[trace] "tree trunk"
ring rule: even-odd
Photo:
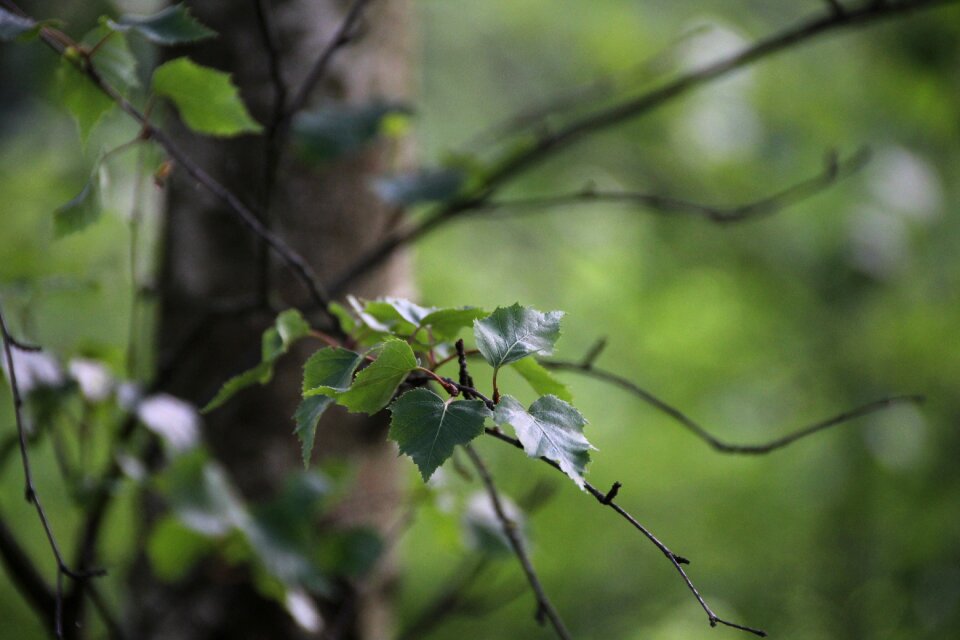
[[[161,288],[160,361],[175,359],[177,374],[166,390],[202,406],[227,378],[258,362],[260,334],[273,319],[271,313],[217,313],[214,308],[233,301],[255,299],[261,282],[261,246],[227,209],[185,175],[176,171],[169,185]],[[380,145],[324,168],[306,166],[290,153],[282,154],[272,198],[270,225],[326,278],[338,272],[390,225],[391,214],[371,193],[368,181],[395,161],[396,150]],[[307,637],[278,604],[260,597],[247,582],[233,574],[202,569],[179,585],[158,584],[142,561],[132,577],[132,628],[136,638],[265,638],[278,639]],[[306,348],[284,357],[271,384],[245,391],[205,417],[205,441],[247,499],[256,500],[272,495],[284,477],[301,466],[291,417],[298,403],[302,363],[310,352]],[[338,52],[311,100],[359,104],[375,98],[403,99],[408,91],[408,8],[406,0],[385,0],[370,2],[357,39]],[[220,34],[204,45],[181,51],[202,64],[231,72],[255,118],[266,126],[272,119],[275,94],[256,1],[219,0],[194,3],[193,14]],[[319,456],[348,456],[359,468],[353,503],[359,510],[342,518],[350,524],[372,524],[383,530],[394,521],[399,492],[395,452],[385,441],[385,420],[360,420],[332,411],[318,429],[316,449]],[[282,75],[289,92],[294,93],[343,20],[350,3],[336,0],[291,0],[266,3],[279,43]],[[224,140],[197,137],[182,129],[172,129],[178,141],[210,174],[250,204],[263,204],[268,149],[263,136]],[[324,616],[327,627],[341,625],[341,638],[384,638],[389,636],[388,577],[384,571],[358,593],[346,595],[345,602],[329,603]],[[405,257],[401,256],[354,288],[358,295],[411,295]],[[300,284],[273,260],[270,279],[273,301],[285,306],[309,307],[310,301]]]

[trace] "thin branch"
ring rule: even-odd
[[[518,533],[516,525],[507,515],[501,502],[491,475],[481,457],[469,443],[463,446],[478,473],[492,502],[497,517],[501,524],[511,546],[521,565],[537,601],[537,609],[536,618],[542,624],[544,619],[548,620],[559,638],[563,640],[571,640],[570,635],[558,613],[548,598]]]
[[[846,10],[840,14],[828,10],[764,38],[739,52],[700,69],[690,72],[636,97],[581,117],[552,133],[546,132],[526,148],[509,156],[491,171],[478,187],[469,194],[440,205],[422,218],[390,233],[332,280],[328,288],[334,296],[341,293],[354,281],[382,263],[400,247],[418,240],[429,233],[487,202],[497,190],[559,152],[593,134],[647,114],[696,89],[746,66],[829,33],[865,26],[901,15],[956,3],[959,0],[905,0],[900,2],[868,2],[857,8]]]
[[[326,73],[333,58],[337,51],[352,41],[355,34],[355,28],[371,0],[355,0],[344,19],[328,44],[321,52],[299,89],[291,100],[286,111],[285,120],[288,120],[306,106],[311,94]]]
[[[682,565],[689,564],[689,560],[674,553],[650,531],[611,498],[607,499],[610,493],[616,493],[612,488],[610,492],[602,492],[587,481],[584,485],[586,491],[596,499],[601,505],[609,507],[644,535],[649,541],[655,545],[674,567],[707,616],[711,626],[722,625],[748,632],[761,637],[767,636],[765,631],[723,619],[714,613],[689,577]],[[523,446],[520,441],[505,434],[497,428],[487,428],[485,433],[523,451]],[[540,460],[562,473],[559,464],[542,456]]]
[[[28,451],[27,435],[22,413],[23,401],[17,379],[16,368],[13,357],[13,346],[3,312],[0,307],[0,337],[2,337],[4,355],[8,371],[8,380],[12,395],[24,478],[24,497],[35,509],[57,564],[57,579],[56,583],[54,628],[57,638],[63,638],[63,589],[62,584],[64,574],[75,579],[96,575],[102,575],[104,572],[93,572],[82,574],[71,569],[64,560],[57,540],[35,486]]]
[[[540,363],[551,369],[573,371],[611,384],[629,392],[673,419],[709,445],[718,452],[730,454],[745,454],[762,455],[785,447],[799,440],[830,428],[885,409],[898,404],[921,404],[925,398],[921,395],[899,395],[881,398],[856,407],[821,421],[797,429],[783,436],[764,443],[747,445],[729,443],[714,436],[705,428],[681,411],[630,380],[606,370],[594,367],[591,362],[587,364],[567,361],[545,360]]]
[[[641,206],[656,212],[665,214],[674,213],[687,214],[703,218],[718,224],[736,223],[771,215],[825,190],[841,179],[859,171],[869,160],[869,152],[864,149],[844,160],[838,160],[835,155],[829,153],[824,169],[816,175],[787,187],[775,193],[745,204],[730,206],[709,205],[655,194],[621,191],[599,191],[591,187],[570,194],[499,201],[488,201],[473,209],[470,214],[491,210],[505,210],[512,214],[524,211],[598,202],[615,203]]]

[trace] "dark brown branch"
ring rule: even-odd
[[[761,637],[766,637],[766,632],[762,630],[726,620],[717,616],[709,606],[689,577],[682,565],[689,564],[689,560],[673,552],[649,530],[612,499],[607,499],[608,494],[601,491],[586,481],[584,485],[586,491],[596,499],[601,505],[609,507],[639,531],[652,543],[657,547],[673,566],[708,617],[708,621],[711,626],[721,625],[745,631]],[[487,428],[485,433],[523,451],[523,446],[520,441],[507,435],[495,428]],[[559,464],[542,456],[540,460],[562,473]]]
[[[807,19],[765,38],[737,53],[712,64],[679,77],[637,97],[579,118],[554,132],[543,134],[527,148],[509,157],[496,167],[471,194],[440,205],[421,219],[398,229],[387,236],[331,281],[329,288],[333,296],[341,293],[358,278],[378,266],[400,247],[415,241],[439,227],[486,203],[497,190],[547,159],[590,135],[647,114],[696,89],[732,72],[790,48],[813,40],[825,34],[868,25],[905,14],[955,3],[959,0],[905,0],[898,2],[869,2],[839,14],[831,10]]]
[[[54,599],[54,634],[59,638],[63,638],[63,591],[62,584],[64,575],[77,579],[102,574],[102,572],[93,572],[82,574],[71,569],[64,560],[58,543],[34,483],[28,448],[26,429],[22,413],[23,401],[17,380],[16,369],[13,357],[13,347],[8,328],[1,307],[0,310],[0,338],[2,338],[4,355],[7,366],[8,380],[12,396],[24,477],[24,489],[25,499],[34,507],[57,565],[56,589]]]
[[[291,100],[286,112],[285,120],[288,120],[306,106],[311,94],[326,73],[333,58],[337,51],[352,41],[355,33],[355,28],[371,0],[355,0],[331,40],[321,52],[299,89]]]
[[[640,206],[662,214],[678,213],[702,217],[717,224],[736,223],[771,215],[827,189],[839,180],[859,171],[869,159],[869,151],[862,150],[844,160],[837,160],[833,154],[828,155],[826,165],[820,173],[755,201],[735,206],[722,206],[710,205],[654,194],[620,191],[599,191],[589,187],[571,194],[500,201],[488,201],[471,210],[471,214],[492,210],[506,210],[509,214],[554,207],[598,202],[615,203]]]
[[[491,500],[496,514],[510,545],[518,559],[537,600],[537,608],[536,619],[542,623],[544,619],[548,620],[559,638],[566,640],[571,640],[570,635],[558,613],[550,601],[543,587],[528,555],[523,542],[518,533],[516,525],[506,514],[489,471],[482,459],[470,444],[465,444],[464,448],[477,471]]]
[[[813,424],[796,429],[786,435],[764,443],[747,445],[729,443],[715,437],[705,428],[681,411],[630,380],[605,370],[581,363],[555,360],[547,360],[540,363],[551,369],[573,371],[614,385],[636,396],[656,409],[672,418],[718,452],[732,454],[750,454],[757,455],[766,454],[789,445],[799,440],[824,430],[885,409],[898,404],[918,404],[924,401],[923,395],[901,395],[887,397],[872,401]]]

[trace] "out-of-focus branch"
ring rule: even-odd
[[[863,150],[844,160],[838,160],[834,154],[828,155],[826,166],[820,173],[783,189],[775,193],[745,204],[730,206],[709,205],[655,194],[623,191],[603,191],[588,187],[577,192],[562,195],[484,202],[470,213],[494,210],[502,210],[509,215],[548,208],[603,202],[638,206],[663,214],[677,213],[701,217],[718,224],[736,223],[771,215],[825,190],[839,180],[860,170],[869,159],[869,151]]]
[[[0,338],[2,338],[4,356],[7,367],[8,380],[12,396],[24,477],[24,498],[34,507],[57,565],[57,574],[54,601],[54,630],[57,638],[63,638],[63,577],[68,576],[75,579],[104,574],[97,570],[85,574],[72,570],[65,561],[34,483],[28,448],[26,429],[22,413],[23,400],[17,380],[16,366],[13,357],[13,343],[1,307],[0,309]]]
[[[865,26],[906,14],[955,3],[959,0],[891,0],[882,2],[866,2],[856,8],[846,9],[839,13],[832,9],[801,21],[761,40],[737,53],[704,67],[690,72],[636,97],[585,115],[554,131],[542,132],[533,143],[509,156],[493,169],[472,192],[440,205],[423,217],[391,232],[330,282],[329,289],[333,296],[342,293],[357,279],[382,263],[400,247],[413,242],[466,213],[484,206],[499,189],[549,158],[593,134],[648,114],[690,92],[736,70],[829,33]]]
[[[693,583],[684,569],[682,565],[689,564],[689,560],[673,552],[649,530],[618,504],[614,500],[622,485],[618,482],[607,492],[602,492],[590,483],[585,481],[584,489],[602,505],[610,508],[644,535],[649,541],[655,545],[674,567],[707,616],[710,626],[722,625],[748,632],[761,637],[767,636],[765,631],[723,619],[715,614]],[[507,435],[497,428],[486,428],[486,434],[522,450],[523,446],[520,441]],[[542,456],[540,460],[562,473],[559,464]]]
[[[573,371],[614,385],[634,395],[663,413],[669,416],[718,452],[730,454],[745,454],[762,455],[785,447],[799,440],[830,428],[899,404],[918,404],[924,401],[923,395],[898,395],[878,399],[848,410],[826,419],[797,429],[784,436],[762,443],[745,445],[729,443],[714,436],[705,428],[680,410],[628,379],[603,369],[593,366],[592,361],[576,362],[556,360],[545,360],[540,363],[551,369]]]
[[[55,600],[52,590],[37,570],[36,564],[19,542],[2,517],[0,517],[0,556],[13,584],[49,628],[52,622],[48,613],[55,609]]]
[[[481,457],[471,445],[465,444],[464,448],[482,481],[510,545],[518,559],[537,600],[537,607],[536,618],[541,624],[547,619],[560,639],[570,640],[571,636],[555,608],[550,601],[542,585],[521,538],[517,531],[517,525],[507,515],[502,504],[491,475]]]

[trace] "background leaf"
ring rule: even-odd
[[[114,107],[114,102],[97,88],[70,60],[62,57],[57,76],[58,91],[60,96],[60,101],[74,118],[82,141],[86,142],[93,128],[107,112]]]
[[[419,469],[423,480],[427,481],[438,467],[442,465],[452,454],[455,446],[466,444],[483,433],[485,419],[490,416],[490,412],[481,400],[444,400],[430,389],[418,388],[405,393],[389,407],[392,414],[389,438],[398,443],[401,452],[411,457]]]
[[[526,358],[509,365],[522,376],[539,396],[553,395],[567,402],[573,402],[572,394],[567,386],[555,377],[553,373],[544,367],[533,358]]]
[[[82,230],[94,223],[100,218],[101,210],[101,205],[99,193],[99,171],[94,171],[93,175],[87,181],[79,194],[54,211],[54,234],[58,239]]]
[[[499,425],[511,424],[529,457],[545,457],[558,463],[561,469],[583,490],[584,486],[583,474],[589,459],[589,450],[593,448],[582,433],[587,421],[573,406],[554,396],[544,396],[532,404],[528,411],[512,396],[503,396],[495,409],[494,420]]]
[[[529,355],[537,353],[549,355],[560,334],[560,322],[564,312],[556,311],[544,313],[515,304],[505,308],[497,308],[489,317],[474,322],[474,333],[478,349],[489,364],[496,368],[515,362]]]
[[[105,25],[101,25],[86,34],[81,41],[91,51],[96,47],[90,59],[97,72],[114,88],[123,95],[127,95],[130,89],[139,87],[140,83],[137,71],[137,60],[131,51],[125,38],[124,34],[115,32]]]
[[[167,7],[155,14],[148,16],[125,15],[120,17],[116,22],[108,21],[109,26],[113,29],[120,31],[134,31],[155,44],[164,45],[171,45],[197,41],[216,36],[216,32],[207,27],[194,18],[185,4],[182,3]]]
[[[223,72],[196,64],[186,57],[181,57],[162,64],[153,72],[153,88],[156,93],[170,99],[175,105],[186,125],[198,133],[225,137],[248,133],[259,133],[263,129],[250,115],[229,75]]]
[[[314,162],[327,162],[362,149],[374,140],[380,132],[383,119],[390,114],[409,112],[409,108],[402,104],[376,101],[365,105],[355,106],[338,105],[301,113],[294,120],[292,131],[296,145],[302,156]]]
[[[421,203],[444,201],[452,198],[458,194],[464,183],[464,174],[458,170],[446,168],[422,170],[417,172],[378,177],[373,182],[373,188],[376,194],[387,203],[402,206],[408,206]]]
[[[0,41],[8,42],[26,34],[37,28],[38,23],[34,20],[16,15],[4,9],[0,8]]]

